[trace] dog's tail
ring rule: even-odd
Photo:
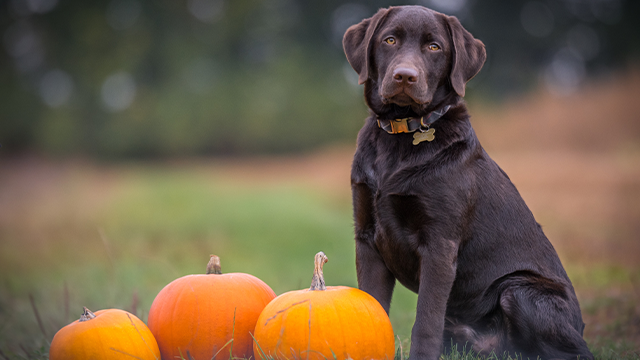
[[[472,326],[453,322],[448,319],[447,318],[445,330],[445,347],[457,346],[458,351],[465,349],[471,350],[475,353],[478,354],[488,355],[492,353],[499,354],[502,350],[502,337],[498,333],[493,331],[481,332],[475,330]]]

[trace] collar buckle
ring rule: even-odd
[[[431,129],[431,125],[445,114],[451,107],[451,105],[447,105],[437,111],[434,111],[425,116],[418,118],[411,118],[413,117],[388,120],[383,120],[377,119],[378,127],[390,134],[409,133],[414,133],[416,132],[424,134],[429,133],[431,139],[435,130]],[[413,137],[416,137],[415,133]]]
[[[401,119],[395,119],[392,121],[390,121],[391,128],[394,134],[401,133],[407,133],[412,132],[409,128],[409,126],[408,121],[412,118],[403,118]]]

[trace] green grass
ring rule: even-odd
[[[0,359],[46,359],[50,341],[57,330],[78,317],[84,305],[91,309],[122,308],[135,314],[144,321],[155,295],[169,282],[185,274],[204,273],[209,254],[215,253],[221,257],[223,272],[243,272],[255,275],[271,286],[277,294],[310,286],[314,254],[323,250],[330,259],[323,269],[327,285],[357,286],[350,200],[302,182],[264,182],[235,178],[198,168],[182,167],[127,166],[97,175],[110,177],[106,186],[81,170],[66,173],[54,189],[57,200],[38,199],[36,208],[26,210],[26,221],[0,227]],[[395,291],[390,317],[396,334],[402,342],[405,359],[408,354],[408,340],[415,315],[416,295],[399,285]],[[597,339],[588,339],[599,359],[640,359],[635,343],[605,336]],[[598,289],[622,282],[627,272],[606,267],[597,272]],[[610,307],[620,308],[620,303],[611,304],[596,296],[593,301],[583,301],[583,308],[594,313]],[[589,278],[595,276],[582,268],[569,266],[570,274],[580,286],[589,286]],[[455,351],[443,358],[449,360],[483,358],[464,351]],[[51,212],[42,216],[40,208],[54,207]],[[610,334],[627,325],[616,326],[614,320]],[[102,191],[103,195],[97,201],[91,196]]]
[[[84,305],[94,310],[115,307],[134,312],[144,321],[153,299],[163,286],[180,276],[204,272],[210,252],[221,256],[223,272],[244,272],[257,276],[271,286],[277,294],[310,286],[313,269],[313,259],[316,252],[324,251],[330,259],[324,271],[327,284],[357,287],[355,270],[352,221],[350,203],[335,200],[299,184],[240,185],[228,180],[195,172],[163,171],[152,168],[143,168],[125,172],[118,181],[118,187],[109,202],[87,223],[71,223],[65,228],[55,223],[45,225],[42,237],[32,239],[19,229],[2,233],[0,260],[2,272],[0,286],[0,350],[20,346],[30,349],[46,346],[57,329],[76,318]],[[394,325],[403,336],[409,336],[415,295],[404,289],[398,292],[394,301]],[[29,294],[33,295],[36,306],[43,319],[44,333],[40,330],[28,299]],[[76,210],[70,207],[64,217],[71,218]],[[23,242],[33,242],[28,247]]]

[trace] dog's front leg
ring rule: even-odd
[[[389,313],[390,304],[395,283],[395,278],[389,270],[384,262],[377,249],[374,242],[375,230],[375,224],[372,192],[366,184],[360,183],[354,183],[352,187],[355,227],[356,253],[356,264],[358,285],[360,289],[373,296],[382,306],[387,313]]]
[[[412,330],[410,360],[436,360],[442,352],[443,336],[447,301],[455,278],[458,242],[441,238],[440,240],[430,241],[422,246],[420,264],[420,280],[415,323]]]
[[[370,245],[356,240],[356,264],[358,284],[360,289],[373,296],[382,306],[388,315],[393,291],[395,284],[395,278],[385,265],[377,250],[373,249]]]

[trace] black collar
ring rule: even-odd
[[[429,129],[430,125],[439,119],[450,109],[451,105],[447,105],[438,111],[434,111],[425,116],[418,118],[414,117],[386,120],[377,119],[378,126],[389,134],[410,133],[418,131],[423,132]]]

